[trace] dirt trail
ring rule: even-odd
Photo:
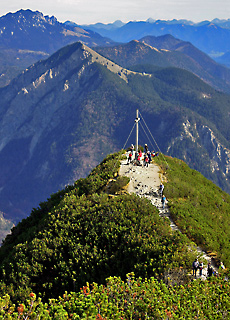
[[[169,208],[166,199],[166,204],[164,210],[162,207],[161,198],[158,191],[160,183],[162,182],[164,183],[162,174],[161,174],[159,166],[153,161],[148,167],[141,166],[137,166],[132,164],[127,164],[127,159],[121,161],[121,165],[119,175],[126,176],[130,178],[130,182],[127,189],[128,193],[134,193],[139,196],[148,198],[154,206],[156,206],[159,210],[159,215],[163,218],[169,219],[172,230],[181,232],[173,221],[171,217]],[[200,261],[204,262],[204,266],[202,278],[206,279],[207,275],[207,268],[208,262],[211,262],[211,258],[200,248],[196,246],[192,249],[197,251],[197,255]],[[128,159],[128,154],[126,154],[126,155]]]

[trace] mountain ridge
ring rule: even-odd
[[[29,10],[20,10],[14,13],[9,13],[1,17],[0,18],[0,71],[1,75],[0,80],[0,86],[2,87],[8,84],[16,76],[26,68],[40,60],[46,58],[51,54],[68,44],[80,41],[90,46],[103,45],[108,45],[114,43],[109,39],[105,39],[98,34],[89,30],[87,31],[77,26],[72,26],[59,22],[56,17],[44,16],[40,11],[34,11],[27,9]]]
[[[94,49],[105,56],[121,65],[130,69],[137,64],[145,65],[150,64],[161,67],[171,67],[173,66],[187,70],[193,73],[212,86],[216,89],[221,91],[230,92],[230,70],[223,66],[219,65],[207,55],[196,48],[190,43],[179,40],[170,35],[166,35],[158,37],[148,36],[141,39],[139,41],[133,40],[128,43],[107,47],[98,47]],[[149,46],[149,51],[146,46]]]
[[[54,52],[64,46],[77,41],[81,41],[87,45],[92,45],[96,46],[100,43],[109,44],[110,40],[102,37],[98,34],[89,30],[87,31],[77,26],[69,26],[58,21],[56,17],[44,16],[40,11],[34,11],[27,9],[29,10],[20,10],[15,13],[9,13],[4,16],[0,17],[0,43],[1,47],[24,49],[38,51],[42,51],[49,54]]]
[[[215,158],[218,148],[227,152],[229,148],[229,134],[228,123],[229,97],[216,91],[189,72],[174,68],[157,68],[149,74],[139,70],[130,72],[101,56],[86,47],[81,43],[76,43],[59,50],[46,60],[38,62],[12,81],[10,85],[0,90],[1,104],[0,112],[1,118],[0,132],[2,137],[0,147],[0,163],[2,170],[0,181],[2,210],[8,218],[18,221],[25,217],[31,209],[53,192],[88,174],[93,165],[97,165],[105,155],[119,149],[124,143],[124,138],[127,134],[127,128],[132,128],[133,122],[131,115],[138,108],[148,120],[155,139],[161,143],[161,150],[179,156],[228,191],[228,172],[229,160],[228,156]],[[209,144],[210,137],[209,130],[213,133],[214,144]],[[142,135],[140,143],[145,144],[145,139]],[[213,158],[216,162],[214,168],[211,164]],[[190,148],[181,148],[184,143]],[[206,126],[208,130],[202,130]]]

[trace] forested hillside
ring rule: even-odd
[[[129,195],[122,191],[128,180],[117,175],[121,153],[110,155],[85,179],[80,179],[73,185],[53,195],[16,226],[0,248],[0,281],[2,316],[8,314],[8,319],[16,319],[23,316],[34,320],[38,315],[42,319],[88,319],[92,317],[98,319],[134,319],[184,317],[190,319],[200,315],[205,319],[218,317],[220,313],[222,319],[227,319],[229,315],[228,303],[229,285],[221,275],[205,281],[198,280],[194,282],[189,275],[192,262],[197,253],[191,251],[192,244],[189,239],[211,249],[216,245],[216,256],[225,259],[224,252],[229,255],[228,243],[221,240],[221,248],[218,244],[219,239],[213,237],[210,243],[207,236],[213,231],[213,225],[200,222],[211,219],[215,225],[215,230],[217,234],[226,232],[229,220],[230,197],[196,171],[192,170],[181,160],[160,156],[157,160],[164,175],[168,180],[165,189],[174,218],[181,229],[186,232],[187,236],[171,230],[167,220],[160,217],[156,208],[147,200],[133,195]],[[225,223],[218,227],[219,216]],[[205,201],[207,193],[211,195],[209,201]],[[113,190],[114,194],[107,194],[108,190]],[[196,187],[202,192],[197,193]],[[192,213],[188,210],[193,206]]]

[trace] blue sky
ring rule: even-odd
[[[205,20],[211,20],[215,18],[224,19],[230,19],[230,0],[166,0],[35,0],[3,0],[1,3],[0,16],[4,15],[9,12],[15,12],[21,9],[26,9],[37,10],[41,12],[45,15],[54,16],[60,21],[70,20],[80,24],[87,24],[99,22],[107,23],[119,20],[126,22],[133,20],[145,20],[149,18],[158,19],[165,19],[169,20],[176,19],[185,19],[197,22]]]

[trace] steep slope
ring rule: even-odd
[[[31,209],[47,198],[52,193],[81,177],[86,176],[92,168],[103,159],[104,155],[119,149],[123,146],[133,125],[136,109],[140,109],[162,151],[181,158],[226,190],[230,190],[228,178],[229,170],[229,142],[230,135],[229,126],[230,100],[229,96],[217,92],[189,72],[174,68],[157,69],[150,74],[146,74],[130,71],[115,64],[81,43],[75,43],[60,50],[49,58],[34,65],[12,81],[10,85],[0,90],[1,105],[0,112],[0,164],[1,168],[0,185],[0,194],[1,210],[17,222],[27,216]],[[143,134],[139,140],[143,146],[147,137]]]
[[[217,62],[226,66],[229,68],[230,68],[230,53],[229,51],[224,54],[220,56],[215,58],[215,62],[216,60]]]
[[[190,43],[179,40],[170,35],[167,35],[159,37],[148,36],[143,38],[138,41],[132,41],[128,43],[114,46],[101,48],[102,47],[95,48],[95,50],[109,59],[125,67],[131,68],[135,65],[152,65],[160,67],[165,67],[172,66],[184,69],[190,71],[215,88],[221,91],[230,92],[230,70],[227,68],[218,64],[205,54],[196,48]]]
[[[120,81],[125,82],[118,77],[113,84],[113,77],[109,74],[104,74],[105,70],[98,64],[94,64],[91,52],[84,49],[82,44],[77,43],[58,52],[46,61],[37,64],[27,70],[7,87],[1,90],[2,102],[0,111],[1,119],[1,152],[0,161],[2,166],[1,185],[4,189],[1,196],[3,207],[6,202],[6,194],[15,195],[23,208],[29,210],[34,203],[43,199],[61,186],[87,174],[93,166],[99,162],[104,155],[114,150],[117,142],[114,138],[114,132],[118,124],[122,121],[121,110],[125,104],[131,103],[126,98],[117,109],[116,99],[123,100],[123,93],[119,94]],[[26,216],[27,212],[19,212],[19,216]],[[15,202],[9,201],[9,210]],[[115,100],[111,101],[111,90]],[[111,62],[111,68],[116,67]],[[115,113],[119,114],[115,120]]]
[[[38,51],[26,50],[7,48],[0,48],[0,87],[3,87],[9,84],[11,80],[19,74],[28,67],[39,60],[47,58],[50,55],[43,52]]]

